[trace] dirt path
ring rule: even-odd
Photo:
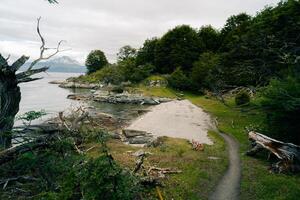
[[[212,194],[209,199],[212,200],[239,200],[240,190],[241,169],[241,165],[239,153],[239,144],[231,136],[221,133],[220,134],[224,139],[227,144],[228,148],[229,158],[229,165],[227,170],[215,189],[215,190]]]

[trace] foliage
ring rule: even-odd
[[[10,199],[16,197],[23,199],[33,198],[36,199],[134,199],[140,190],[139,182],[137,178],[119,166],[110,155],[106,143],[108,138],[106,132],[92,129],[85,133],[79,132],[87,137],[85,141],[91,140],[100,144],[100,147],[97,158],[92,159],[84,154],[78,154],[74,149],[74,140],[65,136],[67,135],[60,135],[59,140],[49,141],[46,148],[22,154],[12,161],[1,166],[0,175],[3,179],[21,176],[33,177],[33,181],[24,181],[23,184],[16,186],[16,182],[12,181],[7,185],[6,190],[0,190],[0,199]],[[24,190],[31,192],[21,193],[16,193],[14,189],[16,187]]]
[[[235,97],[235,101],[236,105],[240,106],[241,105],[249,104],[250,102],[250,96],[248,92],[244,90],[242,90],[238,92]]]
[[[191,76],[191,81],[192,79],[193,84],[196,88],[194,89],[208,88],[211,83],[212,85],[212,82],[211,77],[215,75],[216,74],[212,74],[213,70],[216,69],[220,62],[220,59],[218,55],[210,52],[206,52],[202,54],[201,54],[198,61],[196,61],[193,65]]]
[[[117,53],[118,61],[123,61],[129,59],[135,58],[136,56],[136,54],[137,50],[128,45],[125,46],[121,48],[120,49],[118,55]]]
[[[97,70],[101,69],[108,64],[108,62],[104,54],[101,50],[94,50],[90,52],[86,60],[85,64],[87,68],[88,72],[86,73],[90,74],[97,71]]]
[[[193,63],[198,59],[199,55],[202,51],[203,46],[198,36],[196,31],[188,25],[181,25],[183,26],[178,26],[173,29],[169,31],[158,41],[156,49],[155,60],[157,71],[161,73],[170,73],[174,71],[176,67],[181,66],[184,71],[191,69]]]
[[[123,76],[126,81],[130,81],[136,83],[137,83],[143,80],[149,76],[152,72],[154,67],[153,66],[149,64],[141,65],[137,66],[135,60],[135,59],[130,58],[132,59],[123,60],[123,61],[118,63],[120,72],[121,72]]]
[[[181,90],[185,90],[190,89],[191,85],[190,80],[184,73],[181,69],[181,68],[177,67],[174,72],[169,76],[167,80],[168,80],[168,84],[173,88]]]
[[[144,43],[142,49],[141,47],[137,53],[136,62],[137,65],[143,65],[148,64],[155,65],[155,53],[157,44],[159,40],[160,39],[154,38],[150,39],[147,39]]]
[[[41,111],[29,111],[19,116],[17,116],[16,120],[22,120],[24,124],[29,125],[31,124],[31,122],[42,117],[43,116],[47,115],[47,113],[43,110],[39,110]]]
[[[282,80],[277,79],[273,79],[267,87],[263,93],[264,99],[262,103],[266,111],[268,116],[267,121],[270,130],[270,134],[274,135],[280,139],[282,139],[285,141],[300,144],[300,123],[299,125],[300,117],[299,115],[300,111],[300,82],[297,78],[289,77]]]
[[[208,51],[215,52],[219,49],[221,44],[220,35],[219,31],[214,28],[210,25],[206,25],[208,26],[202,26],[199,31],[198,34],[198,36],[203,44],[203,51]]]

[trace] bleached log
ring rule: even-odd
[[[297,170],[300,166],[299,167],[300,159],[300,146],[290,143],[285,143],[281,141],[276,140],[265,135],[252,131],[248,133],[249,139],[249,140],[253,142],[253,148],[246,153],[248,155],[253,156],[257,153],[263,149],[265,149],[269,151],[277,157],[280,161],[273,166],[273,171],[281,172],[286,171],[293,171]]]

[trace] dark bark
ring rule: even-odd
[[[18,83],[16,76],[13,72],[4,73],[3,70],[0,73],[0,100],[1,98],[0,107],[0,148],[7,148],[11,146],[11,141],[12,135],[11,131],[13,127],[14,123],[15,115],[18,113],[19,109],[19,104],[21,99],[21,95],[19,86],[17,85]]]
[[[44,67],[36,69],[32,69],[37,63],[43,60],[46,60],[54,56],[58,53],[66,50],[61,50],[60,47],[63,41],[58,42],[57,48],[49,48],[45,46],[45,41],[40,31],[39,25],[41,18],[38,18],[37,23],[37,32],[41,40],[42,44],[40,48],[40,57],[32,62],[27,70],[23,72],[16,73],[19,68],[30,58],[26,56],[22,56],[11,65],[7,63],[8,57],[6,60],[0,53],[0,117],[0,149],[5,149],[11,146],[12,133],[11,133],[14,123],[15,117],[19,110],[19,105],[21,98],[20,88],[19,88],[18,84],[21,83],[38,80],[41,78],[32,78],[31,76],[35,74],[47,71],[49,67]],[[43,54],[49,50],[54,51],[50,55],[46,56]],[[52,2],[57,2],[54,0],[52,0]]]

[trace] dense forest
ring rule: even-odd
[[[121,48],[118,57],[118,63],[109,65],[103,52],[99,50],[91,52],[86,61],[90,76],[79,78],[84,81],[103,81],[116,84],[126,81],[137,83],[154,74],[164,74],[170,86],[178,90],[189,91],[200,93],[208,91],[220,96],[227,91],[239,87],[244,87],[257,92],[262,97],[261,102],[262,109],[268,114],[267,126],[263,131],[285,141],[300,143],[299,121],[300,101],[299,63],[300,57],[300,2],[294,0],[282,1],[275,7],[267,7],[253,16],[243,13],[231,16],[227,20],[223,28],[219,30],[210,25],[197,28],[193,28],[188,25],[180,25],[169,31],[160,38],[147,39],[141,48],[135,49],[128,45]],[[241,94],[242,99],[248,99],[246,94]]]

